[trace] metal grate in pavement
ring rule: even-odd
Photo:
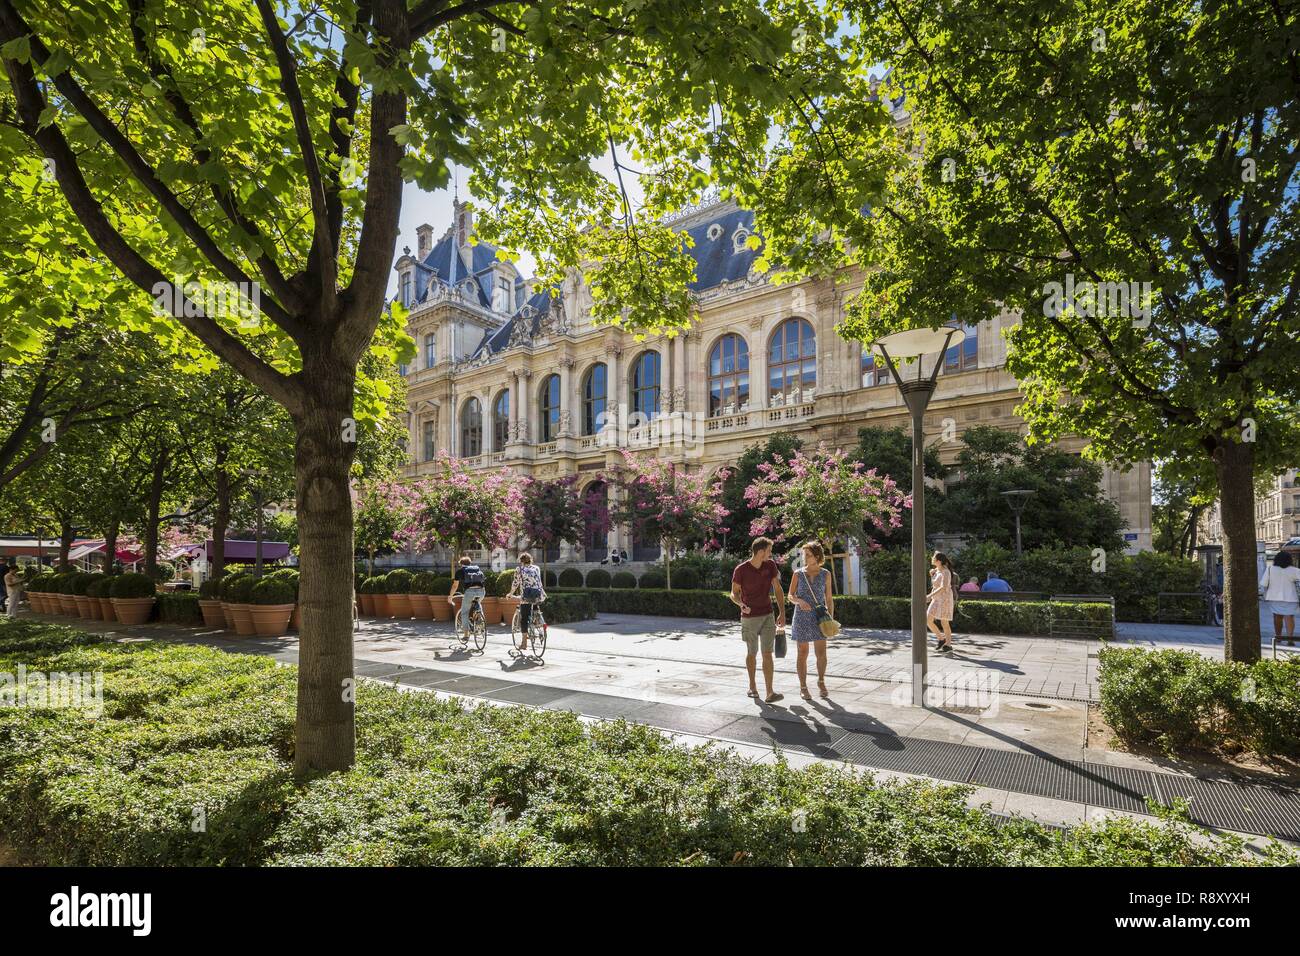
[[[968,781],[980,754],[981,749],[951,742],[918,738],[905,738],[892,735],[851,732],[841,737],[830,749],[828,756],[849,762],[892,771],[930,776],[962,784]]]
[[[1283,839],[1300,840],[1300,797],[1294,792],[1264,786],[1205,780],[1166,773],[1153,774],[1163,802],[1170,805],[1177,798],[1188,799],[1190,817],[1198,823],[1257,833],[1270,833]]]
[[[790,721],[750,717],[741,717],[718,729],[714,735],[724,739],[779,748],[786,750],[794,750],[819,756],[825,755],[829,747],[847,732],[839,728],[818,725],[816,729],[805,724]]]

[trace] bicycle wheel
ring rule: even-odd
[[[511,629],[512,645],[517,652],[521,650],[522,639],[521,622],[521,614],[517,607],[513,615],[511,623]]]
[[[547,630],[540,609],[534,609],[530,629],[530,645],[532,655],[539,660],[543,658],[547,644]]]
[[[481,605],[476,603],[470,615],[470,635],[477,651],[484,651],[487,640],[487,626]]]

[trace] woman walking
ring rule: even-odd
[[[952,648],[952,636],[951,624],[955,609],[955,599],[954,583],[956,579],[955,570],[949,557],[943,552],[935,552],[932,560],[931,587],[927,597],[927,626],[937,640],[936,652],[950,652]]]
[[[830,572],[824,567],[825,551],[820,542],[812,541],[802,545],[804,568],[793,575],[789,589],[788,598],[795,608],[792,621],[791,635],[797,646],[797,668],[801,697],[810,701],[812,697],[806,685],[808,651],[811,644],[815,654],[820,697],[830,698],[825,682],[827,659],[825,638],[820,631],[817,607],[824,607],[826,612],[833,617],[833,584]]]
[[[1294,567],[1291,554],[1279,551],[1259,581],[1261,602],[1265,610],[1271,611],[1273,618],[1275,642],[1281,642],[1284,638],[1287,645],[1294,645],[1295,629],[1295,618],[1300,608],[1300,569]]]

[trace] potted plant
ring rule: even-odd
[[[44,606],[44,592],[46,573],[38,573],[27,582],[26,593],[29,605],[34,613],[45,613]]]
[[[111,588],[113,577],[106,574],[96,575],[96,579],[87,588],[87,596],[96,604],[98,612],[98,618],[105,621],[116,621],[116,617],[111,600]]]
[[[90,595],[89,590],[103,575],[95,573],[78,574],[74,580],[73,589],[79,615],[85,620],[95,620],[101,617],[99,609],[98,600]]]
[[[220,579],[206,579],[201,584],[199,590],[199,605],[205,626],[210,627],[221,628],[225,626],[225,619],[219,594]]]
[[[66,616],[78,616],[75,598],[72,588],[73,580],[77,572],[73,571],[66,571],[58,574],[57,587],[59,613]]]
[[[361,579],[358,589],[358,599],[361,606],[361,613],[372,618],[376,612],[374,589],[376,585],[376,577],[366,576]]]
[[[389,598],[387,591],[387,574],[373,577],[371,579],[375,617],[384,618],[390,617]]]
[[[437,621],[450,621],[454,612],[453,606],[446,599],[451,586],[451,577],[444,575],[438,575],[433,579],[430,595],[430,602],[433,612],[433,619]]]
[[[126,573],[112,579],[110,589],[111,599],[117,620],[125,625],[143,624],[148,620],[155,602],[156,589],[154,580],[147,575],[136,573]]]
[[[225,629],[231,631],[235,631],[234,609],[234,602],[230,595],[231,589],[238,579],[247,575],[247,573],[240,571],[225,574],[218,582],[217,593],[220,600],[222,613]]]
[[[226,589],[226,605],[229,609],[237,636],[254,636],[256,632],[252,619],[251,590],[257,581],[251,574],[241,573],[233,577]]]
[[[485,581],[485,596],[482,601],[485,623],[489,626],[500,624],[502,619],[502,603],[497,595],[496,584],[498,577],[494,572],[484,569]]]
[[[271,575],[255,582],[249,590],[249,612],[256,635],[262,637],[280,637],[286,633],[294,608],[296,597],[296,588],[294,583],[284,578]]]
[[[415,574],[412,580],[410,596],[413,616],[418,619],[425,620],[433,620],[435,614],[433,605],[434,595],[434,585],[437,579],[431,572],[423,571]]]
[[[389,615],[394,618],[408,621],[413,615],[410,593],[413,576],[411,572],[405,569],[400,568],[389,572],[386,578],[385,588],[388,598]]]
[[[513,585],[515,574],[515,570],[508,570],[501,573],[496,579],[493,590],[499,602],[499,612],[501,621],[505,623],[512,622],[514,614],[520,603],[520,598],[516,596],[510,596],[510,592]]]
[[[300,630],[300,607],[298,600],[300,573],[296,568],[286,568],[279,569],[266,576],[288,583],[292,589],[293,599],[293,609],[288,626],[292,630]]]

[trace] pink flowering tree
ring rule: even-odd
[[[414,544],[424,551],[438,544],[453,550],[453,563],[468,548],[494,548],[507,546],[518,531],[522,518],[523,497],[519,481],[508,471],[491,470],[473,471],[464,468],[460,459],[452,458],[444,452],[439,454],[432,474],[412,486],[417,499]]]
[[[566,541],[576,545],[583,540],[586,527],[583,503],[576,488],[577,475],[570,475],[548,480],[525,478],[521,485],[522,534],[532,547],[540,551],[540,561],[544,571],[546,563],[546,552]]]
[[[374,560],[376,553],[404,546],[412,541],[418,500],[410,487],[394,481],[377,481],[370,483],[354,485],[352,489],[355,536],[356,543],[368,556],[369,574],[374,575]]]
[[[901,527],[903,510],[911,507],[911,496],[902,494],[893,478],[882,476],[860,463],[848,460],[843,450],[830,451],[823,443],[810,455],[797,450],[791,457],[776,456],[758,466],[759,476],[745,489],[745,503],[760,515],[751,522],[750,533],[754,536],[767,535],[782,544],[817,538],[829,549],[838,540],[857,540],[868,552],[881,547],[868,529],[884,532]]]
[[[620,500],[614,512],[614,520],[629,526],[635,538],[642,540],[659,540],[663,551],[667,586],[671,590],[671,556],[678,547],[700,540],[708,551],[719,547],[717,537],[729,513],[721,502],[722,488],[720,479],[712,479],[704,473],[689,473],[669,462],[651,455],[637,456],[624,452],[624,464],[611,477],[621,490]]]

